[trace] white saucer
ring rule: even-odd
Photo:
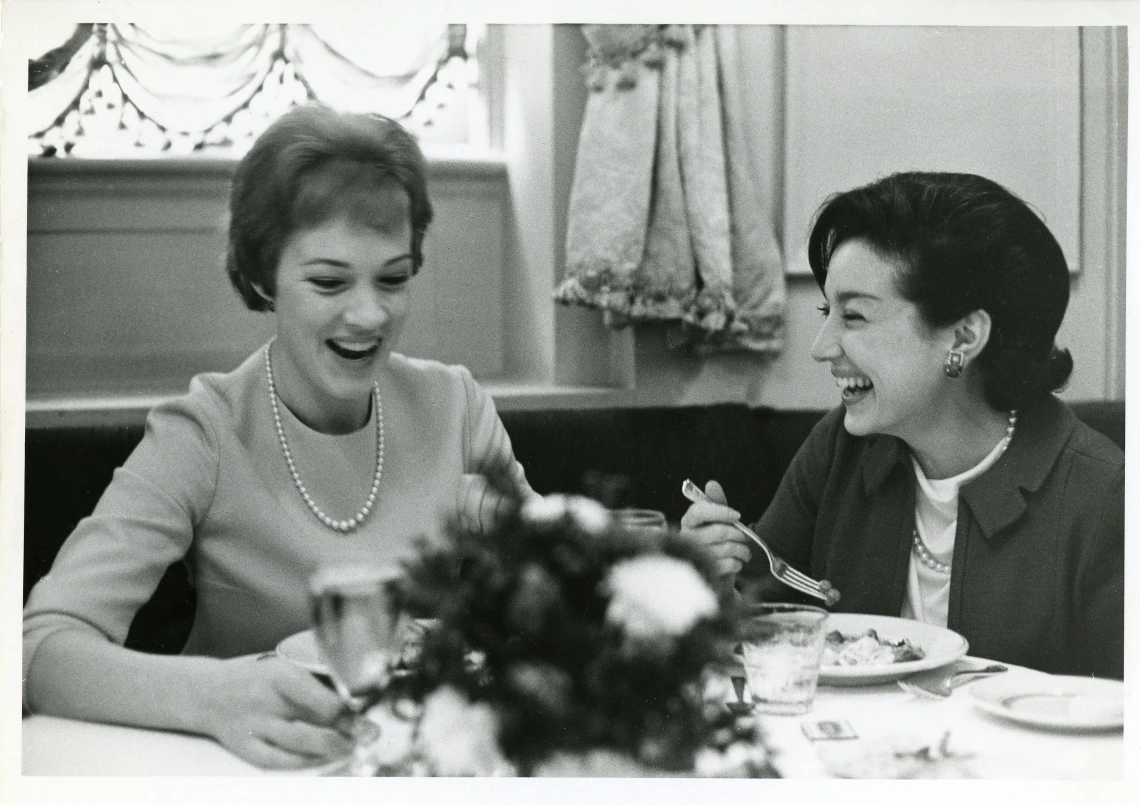
[[[280,641],[276,648],[277,655],[289,662],[316,675],[330,676],[327,665],[323,662],[318,642],[314,631],[310,629],[290,636]],[[407,622],[403,629],[402,642],[406,647],[419,642],[426,631],[434,627],[436,621],[432,619],[415,619]]]
[[[1058,730],[1097,730],[1118,729],[1124,725],[1124,687],[1121,681],[1088,677],[1043,675],[1030,677],[1019,675],[1011,678],[992,677],[975,683],[968,688],[974,704],[981,709],[1003,718],[1027,725]]]
[[[328,669],[322,660],[315,634],[311,629],[290,636],[284,639],[277,645],[276,650],[277,655],[291,663],[314,674],[328,676]]]

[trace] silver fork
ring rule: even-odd
[[[787,586],[791,588],[820,599],[831,605],[835,604],[840,598],[839,592],[833,588],[827,580],[817,581],[797,570],[771,551],[764,541],[752,530],[739,521],[735,521],[732,525],[762,549],[768,560],[773,576]],[[682,485],[682,494],[691,502],[714,502],[699,487],[687,478]]]
[[[956,670],[937,669],[929,672],[915,674],[910,677],[897,680],[898,686],[913,695],[923,698],[939,700],[949,697],[953,689],[968,681],[973,681],[969,677],[978,678],[1008,671],[1008,667],[1000,664],[991,664],[983,667],[967,668]]]

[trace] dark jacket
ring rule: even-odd
[[[1015,437],[996,465],[960,490],[947,626],[967,637],[972,655],[1057,673],[1123,677],[1123,537],[1124,453],[1113,443],[1078,420],[1067,406],[1052,396],[1019,414]],[[905,444],[891,436],[853,437],[844,429],[842,406],[823,417],[794,458],[772,503],[755,528],[776,552],[817,578],[828,578],[843,596],[833,610],[899,616],[905,597],[915,515],[915,477]]]

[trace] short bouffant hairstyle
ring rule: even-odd
[[[267,128],[237,165],[231,186],[226,267],[229,278],[248,308],[260,312],[273,306],[259,291],[273,297],[279,260],[289,238],[298,231],[316,227],[342,216],[355,224],[384,231],[392,229],[391,188],[397,186],[407,193],[412,236],[411,251],[415,271],[423,262],[423,238],[433,214],[427,190],[426,163],[416,140],[396,121],[377,115],[338,112],[316,102],[291,110]]]
[[[976,361],[982,372],[987,403],[996,410],[1005,411],[1027,406],[1065,385],[1074,366],[1070,353],[1053,343],[1068,305],[1070,289],[1068,268],[1060,245],[1038,215],[1024,202],[996,182],[970,173],[898,173],[829,198],[818,211],[808,241],[809,262],[820,289],[824,287],[828,265],[839,245],[848,240],[858,239],[897,267],[896,284],[901,295],[915,304],[929,327],[944,327],[977,310],[987,310],[992,320],[990,339]]]

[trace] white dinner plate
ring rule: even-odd
[[[276,647],[277,655],[289,662],[314,674],[329,676],[328,668],[321,658],[321,653],[314,631],[310,629],[290,636],[282,640]],[[431,619],[416,619],[408,622],[402,642],[406,645],[419,639],[426,630],[430,628],[437,622]]]
[[[1061,730],[1100,730],[1121,728],[1124,720],[1124,687],[1121,681],[1088,677],[1036,675],[1021,675],[1006,679],[993,677],[974,683],[969,689],[974,704],[981,709],[1006,719],[1033,726]]]
[[[837,630],[846,636],[857,636],[873,628],[881,639],[893,641],[905,639],[925,653],[924,659],[876,666],[821,666],[819,680],[821,684],[842,686],[883,684],[916,672],[934,669],[955,661],[966,655],[969,648],[968,642],[962,635],[940,626],[896,617],[847,613],[830,613],[824,627],[826,633]]]

